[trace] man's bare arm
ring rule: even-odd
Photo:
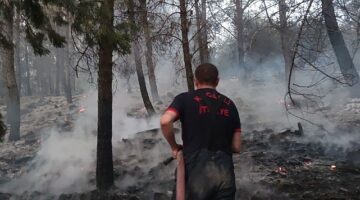
[[[237,130],[234,132],[232,144],[232,149],[234,153],[240,153],[241,147],[241,130],[239,130],[241,129]]]
[[[181,148],[181,146],[176,143],[176,142],[173,125],[174,120],[176,119],[178,115],[176,112],[168,110],[162,116],[160,120],[160,121],[162,132],[165,138],[168,142],[171,148],[172,152],[174,158],[176,158],[177,153]]]

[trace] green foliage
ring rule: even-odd
[[[13,9],[11,9],[12,7],[12,2],[6,2],[2,0],[0,2],[0,30],[1,30],[5,29],[3,28],[6,24],[4,21],[4,20],[9,19],[10,16],[13,16]],[[12,48],[12,42],[8,41],[6,35],[4,35],[3,31],[0,31],[0,47],[8,48]]]
[[[3,140],[3,138],[6,133],[6,127],[3,121],[3,118],[0,112],[0,142],[4,141]]]
[[[38,2],[30,0],[26,0],[28,1],[24,1],[23,6],[24,15],[28,17],[34,28],[38,29],[44,26],[46,22],[46,17],[41,6]]]
[[[4,20],[14,17],[14,10],[15,6],[25,20],[25,32],[27,41],[32,45],[35,55],[42,55],[47,54],[50,52],[44,45],[45,41],[48,41],[56,47],[62,47],[66,42],[65,38],[57,33],[53,28],[51,22],[60,26],[68,24],[67,15],[71,15],[73,20],[72,23],[72,27],[75,33],[81,36],[86,44],[91,48],[97,47],[101,38],[105,38],[111,44],[113,44],[115,49],[122,54],[126,54],[130,52],[131,44],[130,30],[131,25],[125,22],[119,23],[115,20],[114,28],[110,30],[100,29],[103,16],[112,15],[101,8],[102,3],[98,1],[85,1],[63,0],[24,0],[20,1],[16,0],[3,1],[0,1],[0,28],[5,24],[6,24]],[[0,31],[0,46],[7,48],[12,48],[12,43]],[[48,15],[49,11],[51,11],[51,16]]]
[[[27,41],[30,43],[33,48],[34,52],[38,55],[44,55],[50,53],[50,51],[46,48],[43,46],[43,42],[45,38],[45,35],[41,32],[34,32],[34,30],[30,27],[32,26],[27,25],[25,29],[26,37]]]
[[[60,48],[64,46],[63,44],[66,43],[65,37],[62,36],[58,34],[52,29],[48,29],[47,31],[48,37],[50,41],[55,47]]]
[[[126,22],[118,22],[116,19],[115,21],[113,29],[109,29],[101,28],[102,19],[112,14],[106,11],[101,9],[101,3],[96,1],[80,1],[75,7],[71,7],[71,12],[74,17],[74,21],[72,25],[73,31],[77,34],[83,36],[87,46],[91,48],[97,47],[101,43],[99,42],[105,40],[109,43],[114,45],[115,50],[122,54],[126,54],[130,52],[131,47],[130,24]]]
[[[52,26],[51,21],[58,25],[62,25],[67,24],[62,15],[61,17],[61,12],[55,12],[55,16],[51,16],[47,14],[52,8],[56,8],[60,11],[62,7],[70,8],[74,1],[66,0],[67,1],[54,0],[9,0],[5,1],[1,0],[0,3],[0,28],[6,24],[5,22],[11,20],[14,16],[14,8],[16,8],[16,11],[21,15],[24,20],[25,28],[26,39],[31,45],[36,55],[41,55],[48,54],[50,51],[46,48],[44,44],[47,40],[56,47],[63,47],[66,42],[65,37],[61,36],[54,30]],[[0,46],[7,48],[12,48],[12,42],[4,34],[0,32]]]

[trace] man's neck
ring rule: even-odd
[[[196,88],[198,89],[216,89],[216,87],[215,86],[207,85],[201,85]]]

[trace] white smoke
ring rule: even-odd
[[[70,193],[88,191],[95,188],[94,180],[95,176],[96,156],[96,141],[97,119],[97,91],[87,93],[80,103],[82,107],[86,109],[84,112],[80,113],[78,119],[76,119],[74,129],[70,132],[63,132],[54,128],[47,130],[41,140],[41,146],[38,152],[32,161],[23,169],[25,170],[21,176],[2,186],[0,191],[20,194],[27,191],[36,191],[44,193],[55,194]],[[151,128],[158,128],[159,117],[154,117],[148,120],[131,118],[126,115],[126,108],[137,105],[141,105],[141,101],[137,98],[132,97],[124,92],[118,91],[114,97],[113,114],[113,142],[115,147],[121,139],[133,137],[136,132],[142,131]],[[115,152],[113,156],[119,156]],[[125,154],[128,152],[120,152]]]

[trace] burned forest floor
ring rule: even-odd
[[[42,97],[22,100],[22,114],[21,141],[0,143],[0,200],[30,200],[53,199],[69,200],[92,199],[136,199],[153,200],[170,199],[174,186],[175,161],[167,165],[162,162],[170,156],[170,151],[158,128],[158,117],[151,121],[143,119],[144,109],[137,104],[124,109],[125,115],[119,116],[119,127],[132,123],[132,127],[118,132],[132,130],[132,133],[118,136],[115,128],[113,143],[115,179],[115,187],[106,195],[95,191],[96,118],[90,104],[82,103],[87,96],[76,96],[73,104],[68,105],[63,97]],[[326,116],[335,123],[336,133],[325,133],[320,129],[309,129],[304,124],[292,129],[279,130],[279,126],[259,120],[254,116],[242,114],[243,132],[242,153],[233,156],[235,168],[237,190],[236,199],[244,200],[293,199],[360,199],[360,142],[358,137],[353,135],[359,134],[360,114],[360,99],[350,99],[336,111],[331,112]],[[251,112],[251,108],[239,99],[235,99],[240,112]],[[155,105],[160,114],[165,108],[166,100],[165,103]],[[145,129],[140,123],[149,123],[153,125]],[[4,107],[0,107],[0,111],[4,114]],[[179,128],[176,137],[180,136]]]

